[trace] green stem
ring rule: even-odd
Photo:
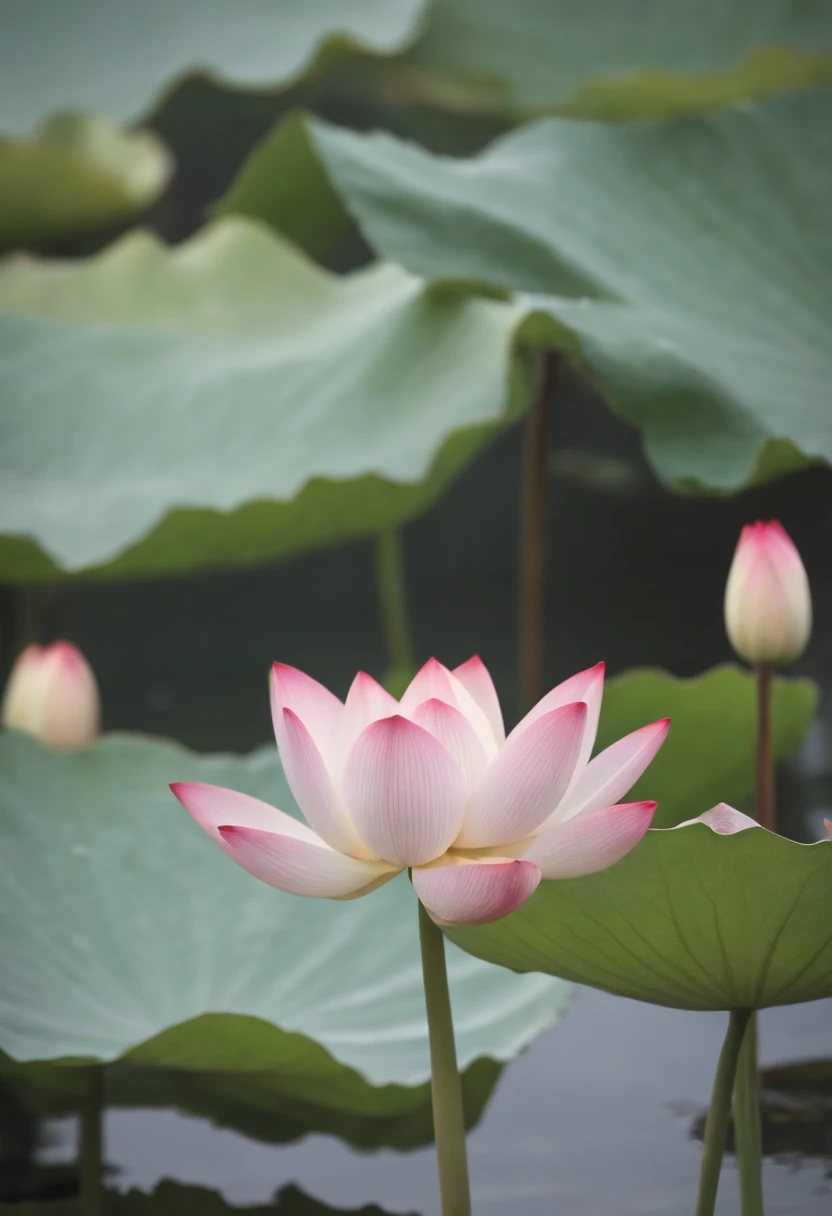
[[[742,1216],[763,1216],[764,1212],[762,1184],[762,1135],[759,1098],[757,1032],[757,1015],[752,1014],[747,1027],[741,1052],[735,1081],[734,1108],[735,1149],[739,1175]]]
[[[757,689],[757,714],[756,803],[756,817],[762,826],[771,831],[775,831],[774,808],[774,778],[771,741],[771,712],[772,668],[766,665],[761,665],[756,668]]]
[[[740,1185],[742,1216],[763,1216],[762,1163],[762,1137],[759,1094],[758,1065],[757,1017],[754,1013],[749,1022],[736,1076],[734,1103],[735,1146]],[[759,823],[768,830],[774,830],[775,822],[774,775],[771,740],[772,736],[771,706],[772,694],[772,670],[767,664],[756,667],[757,695],[756,802],[756,816]]]
[[[1,607],[0,617],[3,634],[0,644],[4,657],[10,664],[30,643],[42,641],[44,616],[53,592],[53,587],[46,584],[8,584],[0,588]]]
[[[81,1126],[79,1164],[80,1208],[82,1216],[103,1216],[102,1178],[103,1166],[103,1133],[102,1128],[104,1093],[104,1069],[98,1066],[92,1066],[84,1069],[84,1092],[81,1116]]]
[[[419,929],[431,1059],[432,1099],[433,1118],[438,1167],[442,1216],[470,1216],[471,1208],[461,1081],[457,1064],[443,935],[420,902],[419,907]]]
[[[751,1010],[735,1010],[731,1012],[728,1029],[719,1058],[706,1122],[700,1174],[699,1193],[694,1216],[713,1216],[731,1108],[731,1101],[738,1061],[747,1024],[751,1015]]]
[[[552,351],[542,355],[536,394],[526,425],[525,458],[523,491],[520,591],[519,650],[520,686],[524,712],[536,704],[543,694],[544,587],[545,577],[547,474],[550,405],[560,369],[561,357]]]
[[[387,529],[377,535],[375,542],[375,570],[388,663],[388,678],[408,681],[415,668],[407,606],[400,531],[395,529]]]

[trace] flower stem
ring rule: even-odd
[[[525,460],[523,492],[519,647],[520,684],[524,711],[530,709],[541,698],[543,680],[544,581],[545,573],[547,472],[550,404],[561,366],[561,356],[554,352],[545,352],[541,358],[536,395],[526,425]]]
[[[420,902],[419,907],[419,929],[431,1059],[432,1099],[433,1118],[438,1167],[442,1216],[470,1216],[471,1208],[461,1082],[458,1070],[445,956],[444,936]]]
[[[756,1014],[752,1014],[747,1027],[740,1055],[735,1082],[734,1109],[735,1149],[739,1174],[742,1216],[763,1216],[764,1212],[762,1185],[762,1132],[761,1128],[758,1079],[757,1020]]]
[[[387,655],[388,667],[384,683],[394,695],[399,696],[414,673],[415,666],[407,606],[400,531],[391,527],[378,534],[375,541],[375,572]]]
[[[104,1069],[99,1066],[91,1066],[84,1069],[84,1091],[81,1118],[79,1163],[80,1209],[82,1216],[102,1216],[103,1210],[102,1185],[103,1157],[103,1142],[102,1123],[104,1092]]]
[[[17,584],[0,587],[0,641],[3,651],[2,660],[9,664],[31,643],[43,641],[43,624],[45,613],[52,595],[52,587],[47,584]]]
[[[761,665],[756,668],[757,689],[757,752],[756,775],[756,817],[762,826],[771,831],[775,829],[774,816],[774,779],[771,742],[771,713],[772,669],[766,665]]]
[[[746,1028],[751,1014],[750,1010],[732,1010],[727,1032],[718,1062],[706,1124],[700,1174],[699,1193],[694,1216],[713,1216],[725,1143],[731,1108],[731,1101],[738,1061]]]
[[[734,1109],[735,1142],[740,1184],[742,1216],[763,1216],[762,1169],[762,1136],[759,1097],[757,1019],[756,1012],[750,1018],[736,1075]],[[767,830],[774,830],[774,776],[772,759],[771,730],[772,668],[766,665],[756,667],[757,695],[756,818]]]

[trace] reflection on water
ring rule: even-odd
[[[723,582],[740,524],[751,517],[779,515],[802,549],[813,580],[818,627],[801,670],[832,689],[831,475],[818,471],[737,499],[704,501],[665,496],[646,472],[633,435],[584,394],[574,391],[558,407],[555,437],[560,446],[604,448],[613,458],[636,462],[639,476],[623,480],[609,464],[594,482],[584,465],[562,473],[552,495],[546,662],[548,683],[604,657],[612,674],[634,664],[657,664],[684,676],[730,658],[720,616]],[[470,1142],[476,1212],[518,1216],[691,1216],[701,1148],[691,1130],[691,1115],[705,1106],[726,1019],[649,1007],[582,990],[562,1022],[505,1070]],[[271,734],[263,674],[274,657],[298,664],[343,692],[356,668],[384,671],[368,545],[357,545],[261,571],[144,585],[77,587],[58,593],[47,612],[46,635],[69,635],[82,646],[100,675],[107,726],[171,735],[201,748],[246,750]],[[377,1203],[390,1214],[438,1212],[432,1149],[357,1151],[338,1136],[369,1147],[366,1131],[259,1108],[255,1126],[234,1118],[235,1094],[199,1106],[197,1082],[178,1115],[161,1098],[142,1109],[112,1109],[107,1116],[107,1154],[115,1187],[149,1192],[164,1177],[208,1188],[235,1205],[267,1204],[281,1193],[280,1213],[314,1214]],[[407,530],[406,551],[417,652],[457,663],[479,650],[495,674],[506,704],[516,708],[515,653],[518,436],[509,435],[455,486],[440,509]],[[767,1100],[767,1150],[785,1157],[764,1164],[768,1216],[817,1216],[830,1210],[828,1092],[810,1098],[778,1064],[832,1057],[832,1001],[764,1012],[760,1026]],[[0,1126],[2,1186],[19,1194],[46,1180],[60,1194],[74,1151],[74,1121],[53,1120],[39,1132],[19,1114],[5,1112]],[[832,804],[830,729],[826,721],[816,728],[797,764],[781,775],[780,800],[783,828],[800,839],[819,839],[821,819]],[[720,1216],[736,1216],[737,1180],[729,1160],[720,1191]],[[424,1143],[424,1123],[387,1132],[387,1145]],[[211,1195],[192,1209],[212,1216]]]
[[[205,1188],[187,1186],[167,1180],[162,1182],[149,1193],[133,1190],[126,1193],[108,1190],[103,1198],[106,1216],[350,1216],[389,1216],[375,1204],[364,1206],[359,1210],[332,1206],[318,1201],[293,1185],[283,1187],[267,1205],[232,1207],[218,1194]],[[10,1216],[20,1210],[22,1216],[86,1216],[79,1199],[73,1198],[26,1204],[22,1209],[0,1203],[0,1211]]]
[[[477,1213],[550,1216],[554,1210],[567,1216],[641,1216],[645,1213],[690,1216],[694,1203],[700,1147],[691,1130],[690,1110],[704,1108],[725,1025],[724,1015],[664,1010],[581,989],[563,1021],[504,1071],[482,1120],[470,1137],[472,1179]],[[165,1177],[218,1191],[231,1205],[264,1205],[290,1184],[334,1208],[358,1209],[375,1202],[389,1213],[437,1213],[433,1150],[359,1152],[331,1136],[312,1132],[301,1141],[282,1145],[259,1143],[202,1119],[165,1110],[114,1110],[107,1115],[107,1154],[113,1186],[149,1191]],[[775,1061],[832,1057],[832,1000],[764,1012],[760,1021],[765,1088],[796,1100],[816,1083],[826,1105],[825,1141],[819,1141],[819,1127],[807,1119],[793,1120],[785,1138],[766,1146],[787,1156],[764,1163],[769,1216],[822,1216],[832,1203],[832,1184],[828,1176],[829,1094],[813,1071],[801,1080],[801,1069],[773,1067]],[[52,1121],[44,1129],[51,1146],[40,1149],[37,1160],[52,1170],[73,1158],[75,1129],[72,1119]],[[738,1209],[737,1180],[729,1158],[720,1192],[719,1216],[734,1216]]]
[[[761,1105],[763,1148],[765,1154],[798,1167],[806,1156],[826,1163],[826,1178],[832,1180],[832,1059],[819,1059],[771,1067],[761,1072]],[[699,1140],[703,1138],[705,1115],[703,1110],[696,1117],[692,1134]],[[734,1152],[733,1131],[731,1127],[727,1144],[728,1152]]]

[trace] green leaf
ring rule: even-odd
[[[798,5],[789,0],[772,0],[762,5],[756,0],[675,0],[587,0],[578,6],[571,0],[476,0],[436,0],[424,37],[405,59],[418,75],[413,83],[426,99],[461,108],[519,114],[552,110],[583,117],[611,119],[654,118],[714,108],[832,78],[832,10],[821,0]]]
[[[200,69],[234,87],[259,90],[283,87],[351,52],[396,57],[388,65],[386,90],[393,98],[428,102],[460,109],[520,115],[545,110],[602,118],[658,117],[721,106],[829,79],[832,75],[832,17],[824,1],[767,0],[763,6],[753,0],[684,0],[669,7],[665,0],[592,0],[579,6],[570,0],[439,0],[320,0],[279,5],[270,0],[203,0],[195,23],[187,0],[152,0],[120,10],[102,0],[72,0],[56,5],[44,0],[0,0],[0,20],[5,36],[0,47],[0,108],[7,131],[27,131],[47,114],[67,105],[124,119],[138,116],[181,76]]]
[[[355,47],[379,55],[397,51],[413,40],[425,0],[308,0],[304,3],[277,3],[273,0],[201,0],[197,19],[190,0],[146,0],[141,4],[114,5],[105,0],[33,0],[22,5],[16,0],[0,0],[0,22],[4,35],[0,47],[0,111],[3,131],[23,134],[53,111],[68,108],[98,112],[121,119],[133,118],[144,112],[170,82],[198,69],[237,87],[267,89],[289,84],[321,63]]]
[[[554,974],[635,999],[686,1009],[760,1008],[832,997],[832,841],[804,846],[757,828],[721,836],[703,824],[678,829],[651,831],[631,853],[611,869],[580,879],[542,883],[532,900],[511,917],[481,928],[448,931],[452,940],[477,956],[518,971]]]
[[[752,793],[755,779],[756,694],[753,674],[726,664],[692,678],[681,679],[660,670],[634,669],[609,681],[604,695],[596,752],[649,722],[668,716],[673,721],[667,740],[628,798],[658,801],[654,827],[672,827],[723,801],[738,807]],[[776,678],[773,688],[773,754],[777,760],[787,755],[799,745],[816,711],[819,691],[812,680]]]
[[[103,1209],[105,1216],[343,1216],[386,1216],[375,1204],[361,1209],[336,1209],[311,1197],[292,1185],[280,1188],[276,1201],[264,1206],[232,1207],[215,1191],[164,1180],[149,1195],[133,1189],[126,1193],[107,1191],[104,1195]],[[0,1212],[6,1216],[86,1216],[80,1198],[62,1201],[0,1204]]]
[[[80,114],[65,114],[44,123],[30,140],[0,140],[0,251],[23,245],[43,246],[55,237],[120,223],[148,207],[162,191],[170,172],[170,158],[160,140],[149,131],[128,132],[102,118]]]
[[[421,276],[516,291],[527,316],[520,335],[524,344],[560,347],[585,369],[617,412],[643,432],[648,457],[661,478],[677,488],[731,490],[808,462],[832,461],[827,385],[832,377],[832,356],[827,336],[832,324],[832,249],[827,205],[832,189],[832,90],[794,94],[755,108],[657,126],[621,127],[550,120],[521,129],[469,161],[440,157],[384,134],[361,135],[316,122],[308,126],[309,145],[371,245],[382,255]],[[269,169],[277,181],[281,166],[272,158]]]
[[[281,120],[250,154],[228,191],[212,210],[215,216],[241,215],[267,223],[317,259],[322,259],[351,232],[351,221],[317,154],[302,113],[293,112]]]
[[[404,876],[361,900],[341,902],[294,899],[259,883],[230,862],[181,810],[166,787],[173,780],[201,780],[242,790],[291,810],[293,805],[273,747],[246,758],[198,756],[172,743],[112,735],[85,752],[47,753],[26,737],[7,733],[0,738],[0,852],[5,859],[0,884],[0,1049],[16,1061],[129,1061],[150,1067],[180,1070],[270,1073],[284,1098],[377,1116],[410,1112],[425,1097],[402,1088],[424,1085],[429,1074],[415,897]],[[505,1061],[518,1053],[561,1013],[568,990],[540,977],[519,982],[453,952],[449,962],[461,1068],[482,1057]]]
[[[0,574],[5,579],[37,579],[90,569],[115,576],[164,573],[263,560],[376,532],[426,510],[457,473],[500,428],[527,390],[511,343],[518,311],[511,305],[436,291],[396,267],[382,265],[341,280],[313,266],[257,224],[226,218],[172,251],[145,233],[134,233],[93,259],[65,264],[18,258],[0,268],[0,389],[4,414],[0,483],[4,539],[0,540]]]

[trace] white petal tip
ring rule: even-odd
[[[703,824],[711,829],[715,834],[734,834],[752,828],[759,828],[760,824],[755,820],[724,803],[720,803],[715,807],[695,818],[676,825],[679,828],[699,823]]]

